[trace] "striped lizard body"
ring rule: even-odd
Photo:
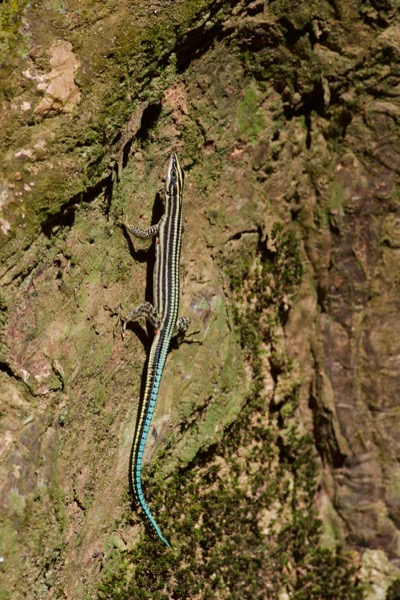
[[[165,211],[159,222],[145,230],[128,225],[127,229],[137,237],[144,240],[157,235],[155,264],[153,275],[153,304],[146,302],[136,308],[124,319],[124,325],[144,315],[154,328],[154,336],[149,355],[144,396],[133,441],[130,468],[130,479],[132,490],[149,523],[161,541],[169,547],[169,543],[162,535],[159,527],[146,502],[142,488],[141,477],[143,455],[156,403],[162,375],[172,338],[176,337],[178,342],[182,341],[190,322],[190,318],[182,318],[178,320],[179,296],[180,291],[179,272],[182,232],[182,207],[184,176],[176,154],[171,154],[165,184]]]

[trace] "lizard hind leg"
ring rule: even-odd
[[[189,344],[197,344],[202,345],[204,341],[196,339],[192,340],[186,339],[194,335],[200,333],[200,330],[196,330],[191,332],[187,334],[187,331],[191,322],[191,317],[180,317],[177,322],[175,328],[171,337],[171,347],[178,348],[183,342]]]
[[[136,237],[144,240],[152,238],[158,234],[160,223],[151,226],[146,229],[144,229],[124,223],[123,224],[130,233],[131,233]]]
[[[127,324],[128,324],[136,320],[141,317],[145,317],[149,323],[153,326],[154,330],[158,330],[161,324],[161,320],[156,310],[153,305],[149,302],[145,302],[135,308],[125,317],[120,317],[123,325],[123,329],[125,332]]]
[[[186,335],[186,333],[191,322],[191,317],[182,317],[178,319],[172,335],[172,342],[175,347],[179,347],[183,341]]]

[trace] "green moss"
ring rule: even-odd
[[[22,17],[25,9],[28,3],[27,0],[12,0],[2,5],[0,12],[0,67],[3,67],[6,62],[11,63],[13,52],[16,58],[21,58],[25,57],[28,48],[27,43],[23,43],[23,34],[20,29]]]
[[[25,511],[26,505],[26,498],[17,491],[10,491],[7,497],[7,506],[10,511],[21,517],[23,516]]]
[[[250,307],[243,313],[241,302],[236,309],[236,322],[239,328],[242,346],[251,349],[251,354],[259,356],[260,342],[260,330],[258,322],[257,306],[267,309],[268,314],[267,318],[271,329],[287,313],[294,298],[303,276],[303,264],[299,244],[294,231],[285,228],[282,223],[276,223],[273,227],[269,238],[259,240],[256,252],[256,260],[255,264],[251,247],[241,247],[239,260],[232,259],[232,263],[228,261],[227,270],[232,290],[241,289],[244,281],[249,278],[255,279],[246,299]],[[270,363],[278,371],[283,371],[287,366],[279,364],[286,361],[286,357],[280,357],[276,352],[271,355]]]
[[[98,594],[98,598],[126,600],[175,597],[186,598],[200,594],[204,598],[264,598],[272,592],[274,598],[286,585],[293,593],[292,598],[320,598],[349,600],[359,598],[357,586],[352,583],[352,571],[344,554],[318,548],[320,524],[312,507],[316,473],[310,441],[292,431],[290,446],[275,473],[270,472],[275,452],[275,432],[265,423],[257,401],[251,400],[238,421],[226,435],[218,450],[219,463],[214,463],[214,454],[198,456],[189,469],[182,470],[169,481],[167,496],[150,486],[150,494],[158,508],[165,501],[173,536],[172,550],[165,550],[158,541],[146,536],[132,551],[112,550]],[[262,531],[261,513],[275,502],[295,507],[282,529],[272,524],[267,535]],[[290,571],[299,569],[300,577],[291,580]],[[294,482],[290,490],[285,473],[290,473]],[[165,532],[162,514],[158,511],[160,522]],[[255,425],[249,429],[250,417]],[[221,459],[225,467],[221,471]]]
[[[328,229],[331,221],[329,212],[327,208],[318,204],[315,209],[314,218],[315,224],[318,230]]]
[[[21,559],[18,550],[18,534],[14,527],[8,522],[0,522],[0,555],[3,560],[0,564],[0,600],[8,600],[10,597],[10,588],[7,581],[7,577],[14,572],[21,573]]]
[[[182,136],[185,146],[185,157],[188,162],[189,160],[189,165],[195,163],[196,159],[199,155],[199,150],[203,147],[204,143],[204,137],[198,125],[195,121],[191,119],[187,119],[184,123],[181,132]]]
[[[107,400],[107,390],[103,387],[99,387],[97,382],[92,390],[88,390],[89,398],[89,407],[91,411],[95,414],[100,414]]]
[[[251,144],[255,145],[259,137],[265,126],[265,122],[263,114],[259,108],[258,104],[257,89],[254,81],[246,90],[238,108],[238,114],[237,118],[240,134],[243,139],[248,140]]]
[[[54,514],[59,525],[59,530],[61,534],[64,531],[67,525],[66,503],[64,490],[55,482],[50,484],[48,490],[49,496]]]
[[[229,253],[224,262],[224,269],[228,276],[230,286],[232,290],[240,290],[243,285],[243,279],[247,276],[254,261],[254,257],[257,251],[257,242],[255,238],[249,237],[245,237],[241,242],[237,249]],[[218,222],[218,212],[213,210],[209,214],[209,220],[211,221]]]
[[[336,181],[333,184],[330,191],[328,201],[329,208],[334,209],[339,209],[343,207],[344,199],[345,195],[345,191],[342,184]]]

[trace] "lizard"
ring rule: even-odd
[[[184,175],[176,153],[171,153],[165,183],[165,201],[164,212],[159,222],[145,229],[124,223],[125,227],[135,236],[141,239],[149,239],[156,236],[156,254],[153,275],[153,304],[145,302],[132,310],[130,314],[122,319],[124,330],[127,324],[141,317],[145,317],[154,328],[154,335],[149,354],[143,402],[137,420],[130,460],[130,484],[135,498],[150,525],[160,540],[169,548],[170,544],[162,534],[160,528],[150,510],[145,499],[141,481],[143,455],[156,403],[162,375],[172,339],[179,345],[183,340],[190,323],[190,318],[186,317],[178,319],[180,288],[179,270],[182,238],[182,212]]]

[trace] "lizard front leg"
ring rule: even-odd
[[[126,229],[136,237],[142,239],[149,239],[153,237],[158,234],[159,229],[161,220],[160,222],[145,229],[144,229],[122,222],[121,223]]]
[[[136,320],[142,316],[146,318],[148,322],[152,325],[156,332],[159,328],[161,323],[161,319],[153,305],[149,302],[145,302],[135,308],[125,317],[120,317],[123,324],[123,329],[125,332],[127,324]]]

